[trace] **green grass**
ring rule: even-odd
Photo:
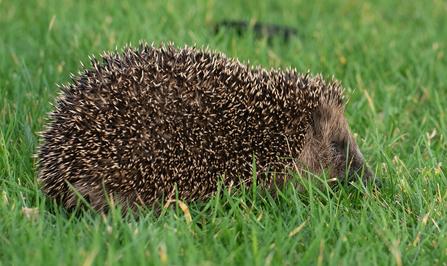
[[[171,1],[96,1],[0,0],[0,265],[230,265],[358,265],[447,265],[447,259],[447,153],[446,149],[447,127],[446,109],[447,92],[447,3],[443,1],[358,1],[354,0],[330,1]],[[79,60],[87,64],[89,55],[122,47],[130,42],[136,44],[142,39],[158,44],[163,41],[174,40],[176,45],[208,45],[233,57],[269,68],[294,66],[300,71],[335,75],[346,88],[346,95],[356,90],[346,109],[346,116],[369,165],[384,184],[379,195],[363,188],[320,192],[313,189],[300,193],[288,186],[277,199],[251,191],[229,195],[221,190],[222,199],[213,198],[209,203],[189,206],[192,222],[179,207],[170,208],[160,216],[152,213],[141,215],[139,221],[121,218],[116,211],[106,216],[93,216],[86,212],[69,213],[47,198],[40,189],[32,156],[38,144],[37,132],[42,131],[46,115],[59,91],[55,84],[70,82],[69,73],[76,73],[80,67]],[[276,39],[271,41],[248,34],[239,36],[231,32],[214,32],[213,24],[224,19],[253,20],[295,27],[300,34],[286,43]],[[27,219],[23,208],[37,208],[37,219]]]

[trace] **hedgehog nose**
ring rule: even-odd
[[[373,179],[375,178],[373,177],[372,176],[371,181],[373,181],[376,186],[376,187],[381,188],[382,188],[382,184],[378,178]]]

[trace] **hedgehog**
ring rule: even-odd
[[[91,70],[81,63],[83,71],[78,71],[78,76],[71,74],[73,82],[59,86],[61,92],[42,135],[42,142],[36,155],[43,191],[69,209],[75,207],[81,195],[95,210],[108,212],[107,196],[123,206],[123,211],[138,211],[140,207],[157,208],[161,203],[176,197],[186,202],[205,199],[217,193],[219,184],[247,189],[258,184],[272,193],[290,181],[300,189],[300,181],[288,174],[292,169],[304,179],[325,173],[330,186],[347,183],[361,176],[365,184],[370,182],[380,188],[381,184],[365,164],[365,160],[349,128],[344,113],[344,90],[335,78],[325,80],[322,75],[302,74],[290,68],[285,71],[255,67],[206,48],[187,47],[177,49],[172,42],[158,47],[140,41],[139,47],[126,46],[119,52],[104,52],[101,63],[94,56],[90,58]]]

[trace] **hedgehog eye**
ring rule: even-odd
[[[339,154],[340,152],[339,147],[338,149],[338,145],[334,144],[332,144],[331,149],[334,153]]]

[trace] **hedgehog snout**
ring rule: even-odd
[[[368,174],[365,185],[366,187],[368,184],[368,183],[372,185],[372,186],[374,185],[378,188],[382,188],[382,184],[379,178],[373,175],[371,171],[365,165],[365,169],[367,169],[368,173]],[[365,181],[365,178],[364,179]]]
[[[382,188],[382,184],[380,180],[376,177],[377,178],[372,178],[371,177],[370,182],[374,182],[374,183],[378,188]]]
[[[353,175],[352,176],[350,172],[351,180],[351,181],[355,181],[354,180],[353,176],[357,176],[357,177],[361,178],[365,186],[371,185],[371,186],[375,185],[376,187],[381,188],[382,187],[382,183],[380,182],[379,178],[374,176],[374,175],[368,167],[364,164],[361,167],[355,171]]]

